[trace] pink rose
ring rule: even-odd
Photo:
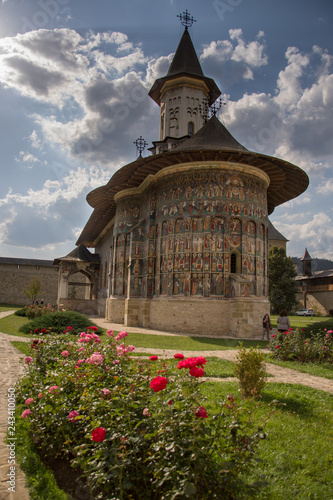
[[[27,410],[24,410],[22,414],[21,413],[22,418],[26,418],[28,415],[32,413],[30,409],[25,409]]]
[[[33,359],[32,357],[28,356],[24,359],[24,364],[30,365],[32,363]]]
[[[34,402],[34,399],[32,398],[28,398],[25,402],[26,405],[29,405]]]
[[[60,388],[57,386],[53,386],[49,388],[49,393],[52,393],[52,391],[56,391]],[[57,394],[59,393],[57,392],[56,392]]]
[[[110,329],[106,331],[107,335],[107,336],[112,337],[113,337],[113,331],[114,330]]]
[[[66,350],[64,351],[60,354],[64,357],[68,357],[70,355],[69,351]]]
[[[78,412],[74,410],[75,411],[71,411],[68,416],[69,420],[72,422],[74,422],[75,421],[77,416],[79,416],[79,413]]]
[[[105,395],[111,394],[110,393],[111,391],[109,389],[105,388],[100,390],[102,391],[101,392]]]
[[[147,408],[146,407],[143,411],[143,415],[145,416],[149,416],[148,417],[152,415],[149,413],[149,409]]]

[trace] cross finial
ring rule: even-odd
[[[211,116],[214,116],[219,112],[223,105],[227,105],[226,104],[224,101],[223,103],[221,98],[217,100],[210,106],[209,110],[210,109]]]
[[[142,153],[148,145],[148,143],[140,136],[134,143],[139,154],[140,157]]]
[[[199,109],[200,115],[204,122],[205,123],[207,123],[209,114],[209,100],[208,98],[204,98],[202,102],[202,105],[199,105]]]
[[[187,9],[186,10],[186,11],[179,15],[176,16],[179,17],[181,21],[181,24],[185,27],[185,31],[186,30],[193,25],[194,22],[196,22],[192,15],[191,17]]]

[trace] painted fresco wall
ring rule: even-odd
[[[165,175],[148,186],[142,194],[119,199],[115,221],[112,254],[110,291],[112,296],[137,298],[158,297],[193,297],[219,298],[259,296],[267,296],[267,210],[266,187],[261,178],[231,169],[206,168],[183,172],[179,171]]]

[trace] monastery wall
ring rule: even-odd
[[[54,266],[44,266],[36,264],[27,265],[21,264],[13,264],[0,263],[0,303],[20,305],[27,305],[31,304],[31,300],[23,293],[23,288],[29,288],[31,279],[38,278],[41,283],[41,291],[39,295],[39,300],[44,299],[44,304],[56,305],[57,301],[58,285],[58,267]]]

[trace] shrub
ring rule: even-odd
[[[308,362],[333,362],[333,330],[326,329],[312,333],[311,337],[308,337],[306,329],[297,329],[293,332],[292,330],[278,333],[272,336],[269,346],[270,352],[273,358],[284,360],[295,360],[303,363]]]
[[[85,331],[88,327],[95,326],[86,316],[80,313],[72,311],[63,311],[50,314],[45,314],[23,325],[18,330],[26,334],[32,333],[49,333],[51,332],[61,334],[70,326],[70,334],[76,335],[83,331]],[[97,327],[96,334],[102,334],[103,330]],[[47,330],[43,332],[40,330]]]
[[[317,334],[323,334],[326,328],[326,330],[332,330],[333,328],[333,319],[328,319],[325,321],[317,322],[307,327],[305,327],[303,331],[304,331],[306,336],[309,337],[315,336]]]
[[[25,308],[21,308],[21,309],[16,310],[14,314],[15,315],[17,316],[24,317],[26,316],[26,312]]]
[[[266,382],[267,376],[264,360],[264,354],[257,348],[251,347],[247,349],[240,344],[236,358],[234,369],[235,376],[237,377],[242,397],[246,398],[260,396],[262,390]]]
[[[163,362],[156,359],[131,359],[130,354],[134,347],[125,345],[123,339],[127,334],[123,331],[115,338],[109,337],[103,344],[98,337],[82,333],[77,343],[68,343],[64,335],[46,337],[25,361],[28,374],[20,383],[17,395],[24,421],[39,447],[54,453],[82,471],[94,499],[144,499],[151,500],[185,498],[195,499],[250,498],[258,488],[258,484],[246,484],[246,473],[255,468],[255,453],[259,442],[264,436],[263,430],[254,428],[244,407],[239,408],[231,395],[223,402],[217,415],[208,415],[199,382],[204,373],[205,358],[201,356],[180,361],[174,370],[172,360]]]

